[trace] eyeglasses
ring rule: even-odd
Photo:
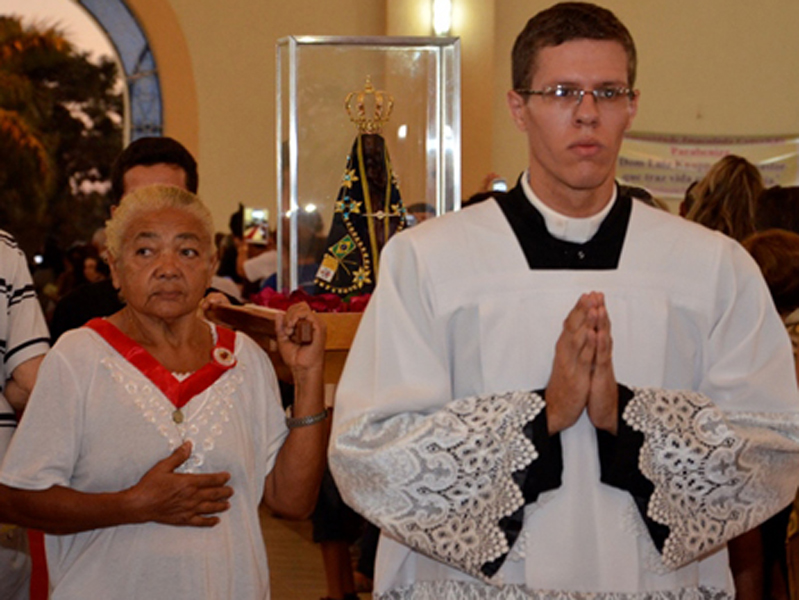
[[[591,90],[587,90],[572,86],[564,85],[557,85],[538,90],[514,90],[520,95],[536,95],[564,107],[573,108],[580,105],[586,94],[591,94],[598,106],[620,106],[624,99],[632,100],[638,95],[636,91],[626,87],[602,87]]]

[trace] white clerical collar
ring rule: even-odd
[[[529,201],[543,216],[547,230],[554,237],[561,240],[574,243],[584,243],[591,239],[597,231],[615,203],[617,195],[616,185],[614,185],[612,197],[605,207],[598,213],[589,217],[581,218],[568,217],[547,206],[536,196],[529,183],[529,171],[525,171],[521,178],[522,188]]]

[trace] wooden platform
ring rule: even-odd
[[[222,305],[214,307],[208,314],[211,319],[231,328],[243,331],[255,340],[270,356],[279,377],[287,381],[291,380],[290,374],[280,358],[274,336],[274,320],[276,311],[255,305],[237,306]],[[362,313],[316,313],[326,323],[327,333],[325,360],[325,383],[338,383],[349,350],[361,319]]]

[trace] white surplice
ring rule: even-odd
[[[330,466],[345,500],[383,530],[376,568],[376,598],[584,598],[607,599],[733,598],[725,542],[791,502],[799,475],[799,405],[789,341],[754,262],[735,241],[635,201],[617,270],[531,270],[505,216],[493,199],[479,205],[433,220],[392,238],[381,256],[380,282],[362,321],[338,389],[330,451]],[[545,410],[542,398],[530,391],[546,387],[562,322],[583,292],[603,291],[612,325],[614,367],[617,379],[636,393],[622,416],[626,425],[644,434],[637,467],[655,487],[646,511],[651,519],[670,528],[664,548],[658,553],[628,491],[601,482],[596,432],[586,415],[560,435],[563,461],[562,483],[524,508],[524,527],[500,570],[486,583],[479,567],[509,552],[499,522],[525,503],[512,477],[537,460],[536,441],[524,437],[521,427]]]

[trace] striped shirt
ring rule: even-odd
[[[36,294],[24,255],[14,239],[9,233],[0,230],[0,366],[0,394],[3,390],[6,382],[18,366],[30,359],[46,353],[49,347],[49,333]],[[5,399],[0,395],[0,428],[14,427],[16,423],[13,412]]]

